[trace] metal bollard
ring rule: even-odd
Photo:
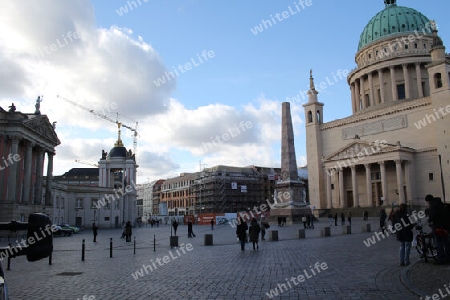
[[[114,239],[110,238],[110,258],[114,257],[113,256],[113,240]]]
[[[136,238],[134,235],[134,254],[136,254]]]
[[[154,251],[156,251],[156,237],[154,234]]]
[[[82,242],[82,253],[81,260],[84,261],[85,261],[85,239],[83,239]]]

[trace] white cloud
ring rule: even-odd
[[[197,171],[184,169],[189,163],[178,161],[182,157],[193,162],[193,167],[200,159],[210,166],[221,164],[240,166],[252,165],[277,166],[279,162],[279,143],[281,132],[281,102],[261,96],[239,108],[217,103],[188,110],[179,99],[171,99],[170,95],[175,89],[176,79],[158,87],[153,82],[167,70],[158,53],[142,37],[134,35],[131,29],[114,26],[107,28],[97,28],[93,8],[88,0],[68,1],[41,0],[37,1],[10,1],[3,3],[0,15],[0,104],[4,109],[14,102],[18,111],[33,113],[35,100],[38,95],[44,95],[41,112],[48,115],[50,122],[58,121],[56,129],[62,144],[56,148],[54,175],[62,174],[72,167],[87,167],[74,162],[78,158],[90,163],[97,163],[101,156],[101,150],[109,151],[117,138],[116,114],[120,113],[119,120],[132,127],[139,121],[138,154],[138,174],[155,179],[184,172]],[[294,128],[299,128],[302,122],[298,115],[302,106],[292,106]],[[97,112],[97,116],[65,101],[57,95],[67,98]],[[132,147],[131,131],[123,128],[122,137],[128,148]],[[98,114],[104,115],[114,122],[100,118]],[[174,152],[181,153],[177,158]]]

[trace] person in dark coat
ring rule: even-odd
[[[386,227],[386,222],[387,216],[386,212],[384,208],[383,207],[380,211],[380,227],[382,231],[383,235],[384,234]]]
[[[334,218],[335,226],[339,226],[337,224],[338,217],[338,214],[336,213],[335,212]]]
[[[250,241],[253,243],[253,250],[255,250],[255,245],[257,250],[258,249],[259,249],[258,243],[259,241],[259,234],[261,229],[260,226],[255,218],[253,218],[251,222],[251,224],[249,230]]]
[[[214,219],[211,219],[210,223],[211,225],[211,230],[214,230]]]
[[[445,207],[441,199],[430,194],[425,197],[425,201],[426,201],[429,207],[429,217],[428,222],[430,223],[432,230],[434,239],[436,243],[437,257],[437,264],[441,264],[450,263],[450,246],[449,233],[445,229],[446,217],[444,211]]]
[[[197,236],[193,233],[193,226],[192,221],[189,220],[188,223],[188,238],[193,237]]]
[[[412,243],[413,239],[413,232],[414,224],[409,220],[409,216],[407,213],[407,208],[406,204],[402,203],[399,208],[399,210],[395,213],[394,218],[394,222],[395,224],[399,223],[401,225],[401,229],[396,232],[397,236],[397,240],[401,243],[400,247],[399,256],[399,266],[408,266],[410,263],[409,257]]]
[[[175,236],[178,234],[176,234],[178,226],[178,222],[175,220],[174,219],[172,226],[174,230],[174,234]]]
[[[309,230],[311,222],[311,219],[310,216],[311,218],[310,214],[307,214],[306,217],[306,228],[308,228]]]
[[[245,249],[246,235],[247,234],[246,232],[248,228],[247,224],[240,216],[239,221],[239,222],[236,229],[236,234],[240,242],[241,246],[241,251],[244,251]]]
[[[126,242],[131,242],[132,230],[131,222],[129,221],[127,221],[125,227],[125,234]]]
[[[348,222],[351,227],[351,223],[352,215],[350,211],[348,214]]]
[[[96,240],[98,233],[98,226],[97,228],[95,221],[92,226],[93,233],[94,239],[93,237],[93,242],[96,242]]]
[[[344,226],[345,224],[345,215],[342,211],[340,217],[341,215],[341,225]]]

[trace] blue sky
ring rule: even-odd
[[[48,115],[51,122],[57,121],[57,131],[62,143],[56,150],[54,172],[57,176],[74,167],[88,167],[75,162],[77,158],[92,163],[99,161],[102,149],[109,151],[117,137],[115,125],[56,97],[60,95],[115,119],[118,112],[120,121],[133,127],[138,121],[138,183],[199,170],[199,160],[207,167],[222,164],[239,166],[256,165],[280,167],[281,102],[290,101],[294,123],[298,166],[306,164],[303,105],[305,100],[291,100],[309,86],[309,70],[312,69],[316,84],[327,82],[327,88],[320,91],[319,100],[324,103],[324,122],[348,116],[351,112],[350,91],[346,81],[337,76],[338,72],[355,68],[354,58],[361,32],[370,19],[385,6],[382,0],[349,1],[268,1],[144,0],[124,1],[82,0],[74,2],[43,0],[38,2],[24,1],[4,2],[0,16],[0,58],[4,66],[0,72],[0,104],[5,110],[13,101],[20,111],[32,113],[37,95],[44,95],[41,112]],[[399,0],[398,4],[416,9],[437,22],[440,35],[446,45],[450,39],[448,13],[450,6],[448,0],[419,1],[415,0]],[[255,35],[251,30],[286,10],[288,17]],[[133,148],[132,132],[123,129],[123,140],[127,148]],[[173,72],[175,76],[158,87],[154,82]],[[191,70],[179,71],[178,66],[190,63]],[[221,142],[211,143],[219,135]]]

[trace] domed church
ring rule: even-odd
[[[310,203],[320,211],[333,210],[356,211],[360,210],[378,211],[380,206],[392,208],[404,202],[416,210],[426,205],[424,200],[426,193],[449,200],[450,194],[450,115],[450,54],[446,54],[443,42],[439,36],[436,23],[415,9],[397,5],[396,0],[384,0],[385,8],[375,15],[362,30],[355,57],[357,67],[350,72],[347,79],[351,92],[352,115],[323,124],[324,104],[319,101],[311,72],[308,102],[304,104]]]

